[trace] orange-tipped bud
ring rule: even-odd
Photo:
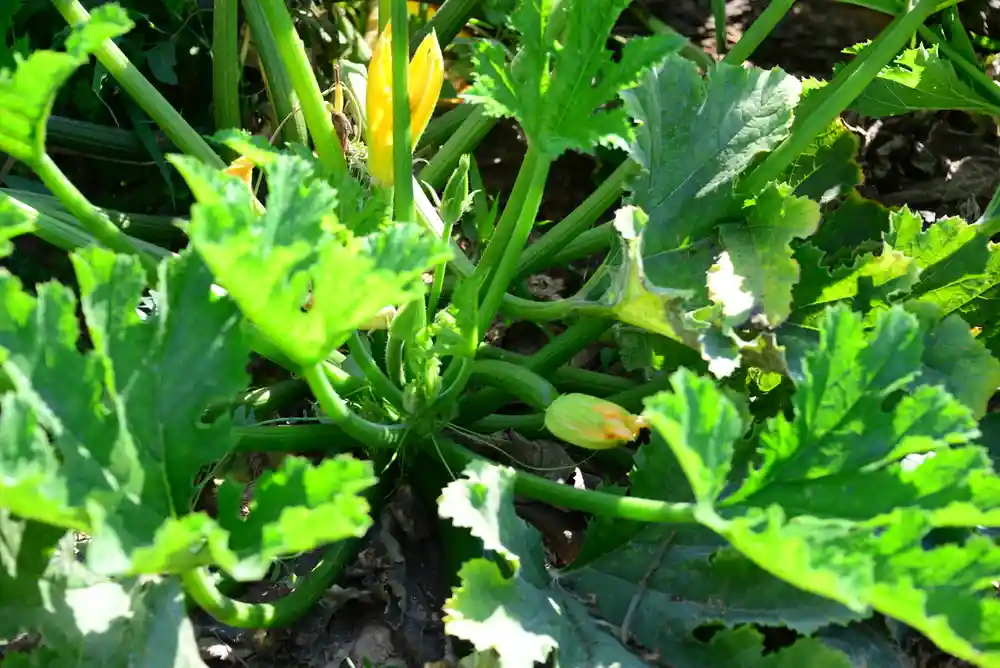
[[[583,394],[567,394],[559,396],[547,409],[545,416],[545,425],[549,432],[567,443],[594,450],[608,449],[633,441],[644,426],[643,420],[638,416],[611,402]]]

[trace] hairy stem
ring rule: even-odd
[[[779,22],[791,8],[796,0],[772,0],[756,20],[752,24],[724,58],[722,62],[734,65],[739,65],[749,59],[755,50],[774,29]]]
[[[520,169],[511,194],[485,252],[473,277],[485,291],[479,314],[479,331],[486,331],[500,307],[507,289],[515,275],[517,264],[532,229],[542,198],[551,160],[535,148],[530,146]]]
[[[240,86],[241,70],[239,58],[238,19],[238,0],[215,0],[213,11],[213,29],[212,52],[213,74],[213,108],[217,130],[242,127],[240,104]]]
[[[111,39],[104,39],[95,52],[95,56],[111,75],[155,122],[179,149],[211,166],[222,168],[225,163],[200,135],[139,71]],[[55,7],[71,26],[86,23],[90,18],[90,14],[78,0],[52,0]]]
[[[414,222],[416,218],[413,194],[412,159],[409,98],[408,91],[409,45],[408,15],[406,0],[392,0],[392,22],[393,28],[391,36],[392,72],[393,153],[394,193],[394,216],[397,221]]]
[[[243,0],[244,14],[251,31],[265,78],[265,84],[275,115],[275,127],[281,126],[280,133],[285,142],[296,142],[306,146],[308,140],[307,126],[287,69],[284,64],[273,32],[269,30],[266,16],[258,0]]]
[[[368,421],[354,413],[343,399],[333,388],[320,364],[303,370],[302,377],[308,384],[323,410],[332,421],[351,437],[369,447],[380,448],[393,448],[400,445],[406,432],[405,428],[376,424]]]
[[[141,262],[146,272],[151,285],[156,285],[158,259],[151,254],[144,252],[103,213],[88,200],[61,171],[47,154],[43,154],[42,160],[32,166],[37,175],[51,192],[94,238],[107,248],[116,252],[136,256]]]
[[[286,68],[299,101],[318,156],[329,172],[339,178],[347,174],[347,165],[330,115],[327,110],[321,91],[302,42],[297,33],[284,0],[257,0],[263,12],[268,29],[274,37],[278,52]]]

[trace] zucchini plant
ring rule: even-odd
[[[605,47],[628,0],[519,1],[508,21],[517,34],[516,53],[497,42],[479,42],[457,127],[415,175],[413,155],[439,99],[445,68],[439,36],[456,35],[476,3],[448,1],[412,44],[405,1],[382,2],[381,30],[368,63],[337,88],[332,114],[284,1],[244,2],[275,108],[294,120],[279,144],[239,128],[236,3],[216,1],[213,45],[217,133],[202,137],[132,66],[113,41],[133,27],[127,11],[112,3],[88,11],[76,0],[52,0],[73,29],[62,50],[37,50],[0,75],[0,149],[32,170],[53,198],[0,192],[0,254],[10,254],[14,237],[33,233],[69,252],[79,290],[50,281],[29,293],[10,272],[0,270],[0,637],[37,631],[42,646],[6,657],[13,665],[201,665],[184,600],[232,627],[261,628],[293,624],[333,582],[394,487],[381,482],[435,468],[454,473],[439,494],[439,516],[478,539],[444,608],[446,632],[508,666],[648,665],[635,643],[675,666],[853,666],[866,662],[860,634],[890,618],[976,666],[1000,666],[1000,605],[993,594],[1000,554],[988,530],[1000,522],[1000,486],[980,434],[1000,378],[998,313],[1000,192],[976,222],[947,217],[928,227],[909,209],[888,210],[861,199],[857,141],[839,117],[848,108],[875,118],[945,108],[1000,118],[1000,90],[964,46],[967,35],[945,2],[873,3],[895,18],[873,42],[855,47],[828,83],[744,63],[792,3],[776,2],[719,63],[670,31],[629,39],[616,57]],[[168,159],[196,199],[181,227],[188,245],[175,254],[88,201],[45,150],[50,110],[61,85],[94,56],[177,146]],[[562,439],[568,447],[604,451],[610,466],[599,489],[584,489],[498,463],[469,447],[468,436],[505,429]],[[454,239],[463,217],[475,214],[472,149],[501,116],[515,119],[528,144],[511,194],[472,257]],[[556,160],[568,151],[591,153],[611,146],[621,163],[572,213],[529,244]],[[515,494],[590,514],[581,554],[562,570],[547,567],[539,534],[514,513]],[[263,579],[273,561],[319,547],[324,558],[284,599],[252,604],[230,595],[231,584]],[[605,259],[575,296],[545,303],[521,296],[524,277],[597,253]],[[526,358],[483,343],[497,318],[563,325],[540,351]],[[317,408],[305,424],[244,425],[236,414],[248,405],[281,402],[308,393]],[[575,368],[572,358],[601,337],[613,343],[632,373],[620,376]],[[289,454],[255,481],[251,498],[231,474],[234,458],[256,450]],[[251,386],[246,364],[255,355],[279,363],[290,377],[264,395]],[[766,652],[764,631],[779,626],[795,633],[779,650]],[[215,477],[223,477],[212,513],[197,504]],[[345,108],[360,130],[345,137]],[[609,223],[599,222],[624,194]]]

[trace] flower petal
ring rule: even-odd
[[[385,186],[391,186],[393,182],[392,149],[392,96],[391,23],[388,23],[376,42],[368,68],[366,99],[368,166],[369,172],[378,183]]]
[[[427,126],[437,104],[443,84],[444,76],[443,56],[435,32],[433,31],[422,40],[409,65],[408,74],[408,87],[411,117],[410,125],[412,146],[415,147],[421,135]]]

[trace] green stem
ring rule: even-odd
[[[548,378],[560,367],[569,362],[578,353],[589,345],[597,341],[614,323],[609,320],[595,320],[585,319],[571,326],[532,356],[524,366],[535,373]],[[496,411],[506,403],[508,397],[503,391],[491,388],[466,397],[460,407],[460,419],[455,421],[460,424],[468,424]]]
[[[726,32],[727,21],[726,0],[711,0],[711,4],[715,26],[716,49],[719,54],[725,53],[727,45]]]
[[[274,33],[269,29],[267,19],[259,0],[243,0],[244,15],[251,31],[264,74],[265,84],[275,115],[275,127],[281,126],[281,135],[285,142],[296,142],[305,146],[308,141],[307,127],[287,69],[284,64]]]
[[[728,54],[723,58],[722,62],[734,65],[739,65],[749,59],[753,53],[764,40],[774,29],[779,22],[791,8],[796,0],[772,0],[761,14],[750,26]]]
[[[586,316],[596,318],[615,318],[610,306],[574,297],[549,301],[536,301],[506,294],[501,301],[499,311],[511,319],[538,322],[549,322],[566,320],[575,316]]]
[[[394,0],[378,0],[378,24],[379,34],[381,34],[384,30],[389,21],[392,12],[391,7]]]
[[[351,437],[369,447],[376,448],[394,448],[400,445],[407,430],[396,427],[372,423],[355,414],[330,384],[326,375],[320,365],[303,370],[302,377],[306,381],[323,410],[333,422]]]
[[[532,229],[540,204],[552,159],[530,145],[506,206],[484,254],[476,269],[474,277],[482,289],[486,290],[479,312],[480,331],[486,331],[500,307],[507,289],[514,277],[520,257]]]
[[[951,43],[956,49],[965,59],[976,64],[978,60],[975,48],[963,24],[957,7],[951,7],[942,13],[943,22],[947,28],[950,36]]]
[[[558,397],[558,391],[549,381],[524,366],[499,360],[475,360],[471,366],[470,380],[479,384],[500,389],[535,409],[544,410]]]
[[[215,0],[213,11],[213,30],[212,51],[213,73],[213,101],[216,126],[218,130],[229,128],[242,128],[240,105],[240,85],[241,71],[239,59],[238,20],[238,0]]]
[[[473,151],[493,127],[498,120],[485,114],[481,107],[476,106],[458,128],[450,136],[423,168],[419,171],[418,178],[434,188],[442,188],[462,155]]]
[[[363,339],[357,330],[351,336],[348,343],[351,354],[354,359],[377,395],[391,403],[396,409],[401,409],[403,405],[403,396],[401,391],[383,371],[378,365],[371,352],[368,342]]]
[[[111,75],[156,123],[178,148],[190,155],[198,158],[210,166],[222,168],[226,165],[202,137],[184,119],[128,59],[117,45],[110,39],[104,39],[95,51],[95,56]],[[73,26],[85,23],[90,20],[90,13],[76,0],[52,0],[54,5],[68,23]]]
[[[561,392],[571,392],[576,391],[587,392],[595,396],[604,397],[620,392],[633,389],[637,386],[635,381],[624,377],[575,367],[564,366],[555,370],[550,376],[551,383]],[[525,365],[530,361],[531,357],[500,348],[484,345],[479,348],[478,355],[487,359],[496,359],[520,365]]]
[[[643,24],[653,33],[667,35],[676,40],[683,40],[683,45],[679,52],[681,56],[693,62],[705,71],[716,64],[713,58],[702,49],[694,44],[687,38],[656,17],[645,7],[638,3],[633,3],[629,8]]]
[[[977,88],[992,99],[994,105],[1000,105],[1000,85],[996,82],[977,65],[963,57],[961,53],[933,31],[921,25],[918,29],[919,35],[928,41],[937,45],[942,53],[955,65],[960,69],[975,83]],[[1000,116],[1000,108],[996,112]]]
[[[156,285],[158,260],[152,255],[142,251],[104,214],[91,203],[86,198],[61,171],[47,154],[43,154],[42,160],[32,166],[35,172],[50,191],[81,224],[83,228],[107,248],[119,253],[136,256],[141,262],[146,271],[151,285]]]
[[[598,515],[628,519],[642,522],[695,524],[694,512],[695,505],[687,503],[672,503],[637,497],[623,496],[587,490],[556,482],[521,471],[516,471],[515,494],[545,502],[557,507],[592,513]],[[441,437],[438,441],[442,455],[453,469],[460,469],[474,461],[491,462],[449,439]]]
[[[242,406],[252,409],[256,414],[265,415],[274,413],[293,402],[308,396],[308,389],[305,383],[297,379],[288,379],[271,385],[248,391],[234,398],[213,403],[205,411],[203,421],[210,422],[224,412],[231,411]]]
[[[556,254],[545,266],[561,266],[590,256],[595,253],[608,250],[618,238],[617,233],[611,223],[605,223],[581,233]]]
[[[434,313],[436,313],[437,307],[442,291],[446,270],[446,264],[436,266],[428,301],[428,311],[432,318]],[[451,240],[454,226],[454,223],[446,223],[444,232],[442,236],[445,240]]]
[[[475,110],[476,106],[466,103],[462,103],[441,115],[431,119],[427,127],[418,141],[417,150],[439,146],[444,143],[458,131]]]
[[[294,90],[298,98],[317,153],[321,161],[330,173],[339,179],[347,175],[347,165],[332,121],[303,44],[296,31],[284,0],[258,0],[265,17],[267,28],[274,36],[278,52],[288,72]]]
[[[234,450],[240,452],[324,453],[329,454],[364,451],[364,444],[352,438],[336,425],[321,423],[305,423],[288,425],[232,427],[232,433],[236,441]]]
[[[778,179],[819,134],[824,131],[858,96],[886,65],[892,61],[934,9],[936,0],[920,0],[912,10],[895,18],[871,45],[867,47],[850,63],[837,74],[818,104],[777,148],[744,181],[743,187],[746,192],[760,192],[768,182]]]
[[[406,0],[392,0],[392,22],[393,28],[391,36],[392,70],[392,84],[394,203],[394,219],[398,221],[415,222],[416,218],[413,194],[411,131],[410,133],[410,110],[408,90],[409,48],[409,24]]]
[[[545,268],[553,257],[587,229],[592,227],[598,218],[621,197],[622,192],[631,177],[639,172],[639,165],[631,159],[625,159],[608,178],[565,218],[547,231],[541,238],[526,249],[518,263],[515,279],[519,279]]]
[[[361,539],[348,539],[327,546],[319,563],[307,574],[297,580],[292,591],[274,603],[247,603],[230,598],[221,591],[206,567],[185,571],[180,575],[185,592],[204,610],[215,619],[232,627],[257,629],[282,627],[287,626],[303,616],[328,590],[332,582],[356,553]]]
[[[442,50],[451,43],[468,21],[480,0],[446,0],[440,6],[434,16],[419,30],[413,36],[414,49],[428,35],[435,31]]]

